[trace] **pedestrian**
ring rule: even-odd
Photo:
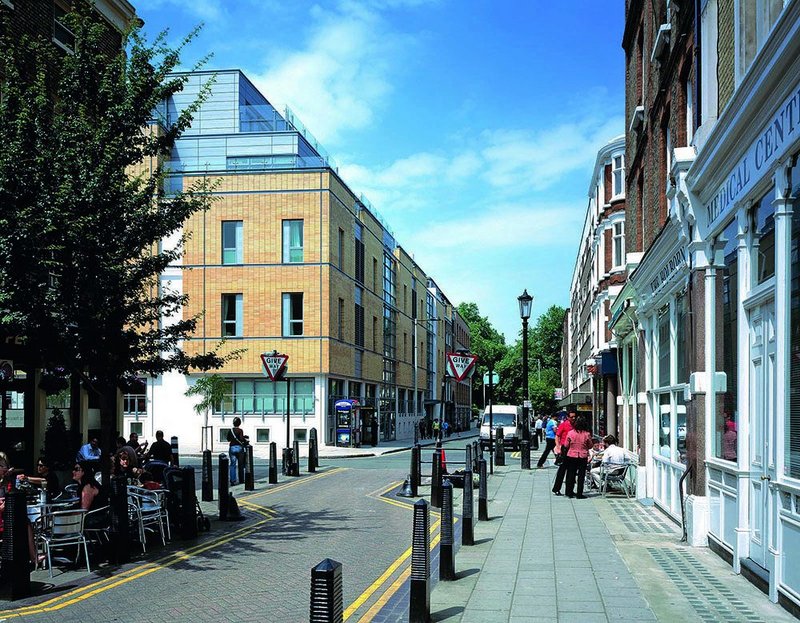
[[[426,415],[425,421],[426,419],[426,438],[430,439],[433,438],[433,422],[431,418],[427,416]]]
[[[450,435],[450,427],[449,422],[445,421],[442,424],[443,437],[449,437]]]
[[[566,456],[568,447],[566,445],[567,436],[573,428],[573,423],[578,415],[574,412],[570,412],[567,419],[557,426],[556,439],[560,458],[557,457],[556,461],[559,466],[554,482],[552,490],[555,495],[561,495],[561,488],[566,474],[567,466]]]
[[[593,444],[592,436],[588,430],[588,426],[584,417],[578,417],[573,420],[572,428],[566,436],[565,443],[567,448],[566,459],[566,494],[568,498],[584,499],[584,484],[589,450]],[[577,496],[574,487],[577,474]]]
[[[535,433],[539,441],[542,441],[542,437],[543,429],[544,424],[542,416],[539,416],[535,421],[534,429],[535,427]]]
[[[229,470],[229,483],[232,487],[238,484],[238,461],[242,459],[243,451],[246,442],[243,430],[240,428],[241,424],[241,420],[238,416],[233,419],[233,427],[228,432],[227,439],[229,443],[229,455],[230,459]]]
[[[433,432],[433,436],[436,440],[440,440],[440,423],[437,417],[433,421],[433,426],[432,424]]]
[[[424,418],[420,420],[418,426],[420,439],[425,439],[426,431],[426,423]]]
[[[545,428],[545,436],[546,446],[537,464],[537,468],[542,468],[550,452],[554,450],[556,441],[557,419],[557,415],[553,413]]]

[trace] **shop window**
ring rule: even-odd
[[[774,186],[760,200],[753,213],[753,229],[754,233],[753,244],[753,259],[752,282],[753,286],[763,283],[775,275],[775,235],[773,202],[775,195]]]
[[[725,373],[726,381],[726,392],[716,394],[715,419],[715,430],[712,440],[714,457],[732,461],[737,461],[736,440],[738,424],[737,401],[737,387],[738,377],[737,362],[738,340],[737,334],[738,316],[738,229],[736,221],[732,221],[722,234],[719,242],[723,243],[724,266],[717,269],[717,276],[715,292],[716,308],[716,369]]]
[[[676,352],[677,374],[676,383],[687,383],[689,379],[689,361],[691,344],[689,342],[689,330],[688,303],[685,291],[677,297],[675,305],[676,309]]]
[[[270,443],[270,429],[266,428],[256,428],[256,443]]]
[[[785,431],[785,455],[784,472],[787,476],[800,479],[800,216],[796,210],[791,220],[790,282],[790,321],[789,325],[790,339],[790,363],[788,367],[789,381],[789,408],[786,416]],[[795,185],[792,193],[794,197],[800,197],[800,165],[795,165],[792,171],[792,179]]]
[[[672,435],[671,416],[670,397],[669,393],[664,393],[659,396],[659,442],[658,455],[668,459],[671,457],[671,443]]]
[[[658,338],[658,387],[665,387],[670,385],[670,347],[671,343],[670,336],[670,318],[669,307],[667,306],[659,311],[657,322]]]

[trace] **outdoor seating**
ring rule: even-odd
[[[86,560],[87,572],[91,571],[89,562],[87,542],[84,533],[84,522],[87,512],[82,509],[74,509],[54,512],[43,515],[43,528],[36,538],[38,543],[43,546],[50,577],[53,578],[52,565],[52,550],[62,548],[76,546],[77,550],[75,564],[79,561],[82,546]]]
[[[607,463],[600,466],[600,491],[601,495],[605,495],[610,492],[617,491],[624,494],[628,499],[635,493],[635,465],[632,463],[626,463],[621,465]]]
[[[164,527],[165,517],[168,517],[164,503],[164,496],[158,491],[154,491],[138,487],[128,486],[128,492],[130,517],[137,530],[137,535],[142,547],[143,552],[146,552],[146,534],[147,530],[153,531],[157,528],[164,546],[166,544],[165,531]]]
[[[109,534],[111,530],[111,525],[110,506],[108,505],[87,512],[84,523],[84,533],[91,542],[101,545],[105,542],[109,542]]]

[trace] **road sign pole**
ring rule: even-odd
[[[286,380],[287,392],[286,398],[287,402],[286,407],[286,448],[291,448],[290,441],[290,378],[287,376]]]

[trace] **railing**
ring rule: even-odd
[[[241,415],[284,415],[286,411],[286,396],[274,395],[267,396],[256,394],[227,394],[219,407],[213,410],[216,415],[236,414]],[[290,414],[313,415],[315,411],[315,399],[313,394],[292,394],[290,402]]]

